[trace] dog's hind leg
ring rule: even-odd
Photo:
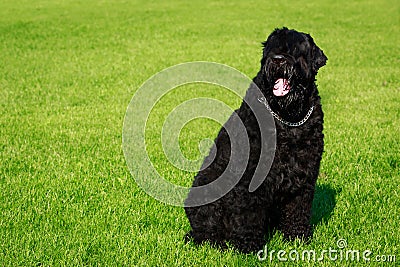
[[[224,248],[226,247],[225,242],[225,234],[226,230],[223,224],[222,211],[220,207],[214,203],[198,207],[186,207],[185,210],[191,226],[193,229],[186,234],[185,239],[187,242],[191,240],[196,244],[200,244],[205,242],[209,242],[213,246]]]

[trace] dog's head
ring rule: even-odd
[[[261,63],[261,73],[265,86],[264,90],[266,95],[269,99],[271,105],[276,107],[282,115],[293,120],[301,116],[304,112],[306,108],[304,104],[310,97],[313,92],[314,88],[315,77],[319,69],[326,64],[327,58],[319,47],[314,42],[310,35],[285,28],[277,29],[262,43],[264,47]]]

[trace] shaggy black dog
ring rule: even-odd
[[[206,241],[225,248],[227,241],[243,253],[256,252],[264,247],[266,234],[273,229],[279,229],[287,239],[299,238],[305,240],[312,236],[312,228],[310,224],[311,210],[316,180],[319,172],[320,162],[323,151],[323,114],[315,79],[319,68],[325,65],[327,58],[321,49],[317,47],[310,35],[285,28],[274,30],[263,44],[263,55],[260,70],[253,81],[260,91],[255,90],[251,85],[243,102],[220,131],[210,152],[194,181],[193,186],[185,202],[185,210],[192,229],[186,236],[186,240],[192,240],[197,244]],[[250,150],[247,165],[233,189],[220,198],[210,203],[198,206],[192,204],[208,196],[194,193],[193,189],[217,180],[227,168],[231,155],[232,133],[235,134],[235,123],[242,123],[247,131]],[[264,113],[273,114],[276,130],[276,149],[271,168],[264,175],[264,180],[253,193],[249,188],[257,166],[260,162],[261,144],[261,129],[253,111],[249,106],[249,101],[262,107]],[[227,133],[230,126],[231,136]],[[236,172],[231,171],[232,178]]]

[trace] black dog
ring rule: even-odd
[[[310,35],[285,28],[274,31],[263,44],[263,56],[261,62],[261,68],[253,82],[262,91],[259,96],[252,85],[247,91],[245,100],[220,131],[210,152],[210,156],[205,159],[204,167],[198,172],[185,203],[185,210],[192,229],[186,236],[186,240],[192,240],[197,244],[207,241],[214,245],[225,247],[227,240],[240,251],[246,253],[258,251],[264,246],[266,233],[272,229],[279,229],[287,239],[299,238],[306,240],[312,235],[312,229],[310,224],[311,208],[317,176],[323,151],[323,114],[315,79],[319,68],[325,65],[327,58],[321,49],[317,47]],[[235,134],[235,126],[231,126],[239,122],[232,117],[239,118],[247,131],[250,150],[247,165],[233,189],[217,200],[202,206],[190,204],[208,196],[195,194],[193,189],[217,180],[227,168],[231,155],[231,143],[227,128],[231,127],[231,133]],[[251,100],[263,108],[263,112],[272,114],[275,120],[276,134],[276,150],[270,170],[264,174],[264,181],[254,192],[248,189],[260,159],[261,147],[261,131],[256,116],[247,103]]]

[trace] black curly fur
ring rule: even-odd
[[[253,192],[249,192],[249,185],[260,157],[260,130],[254,114],[245,101],[236,112],[246,128],[250,144],[250,156],[245,172],[236,186],[224,196],[216,201],[206,205],[195,207],[184,207],[192,229],[186,236],[187,241],[192,240],[197,244],[207,241],[224,249],[226,240],[243,253],[256,252],[264,247],[266,235],[273,229],[279,229],[287,239],[301,238],[306,240],[313,234],[310,223],[311,207],[323,149],[323,114],[317,88],[315,84],[315,77],[319,68],[325,65],[327,58],[315,44],[310,35],[285,28],[274,31],[263,44],[263,54],[260,70],[253,81],[260,89],[272,110],[286,121],[295,122],[301,120],[313,105],[314,109],[309,119],[302,126],[292,127],[275,120],[276,130],[276,150],[272,166],[263,183]],[[193,187],[207,184],[217,179],[224,171],[230,158],[230,140],[224,126],[220,131],[210,154],[216,154],[212,163],[206,168],[199,171],[193,182]],[[273,94],[274,83],[279,78],[286,78],[292,87],[287,95],[278,97]],[[258,97],[251,85],[244,97],[250,99]],[[284,61],[278,62],[274,61],[274,55],[284,55]],[[186,201],[194,197],[191,190]],[[230,119],[225,126],[235,121]]]

